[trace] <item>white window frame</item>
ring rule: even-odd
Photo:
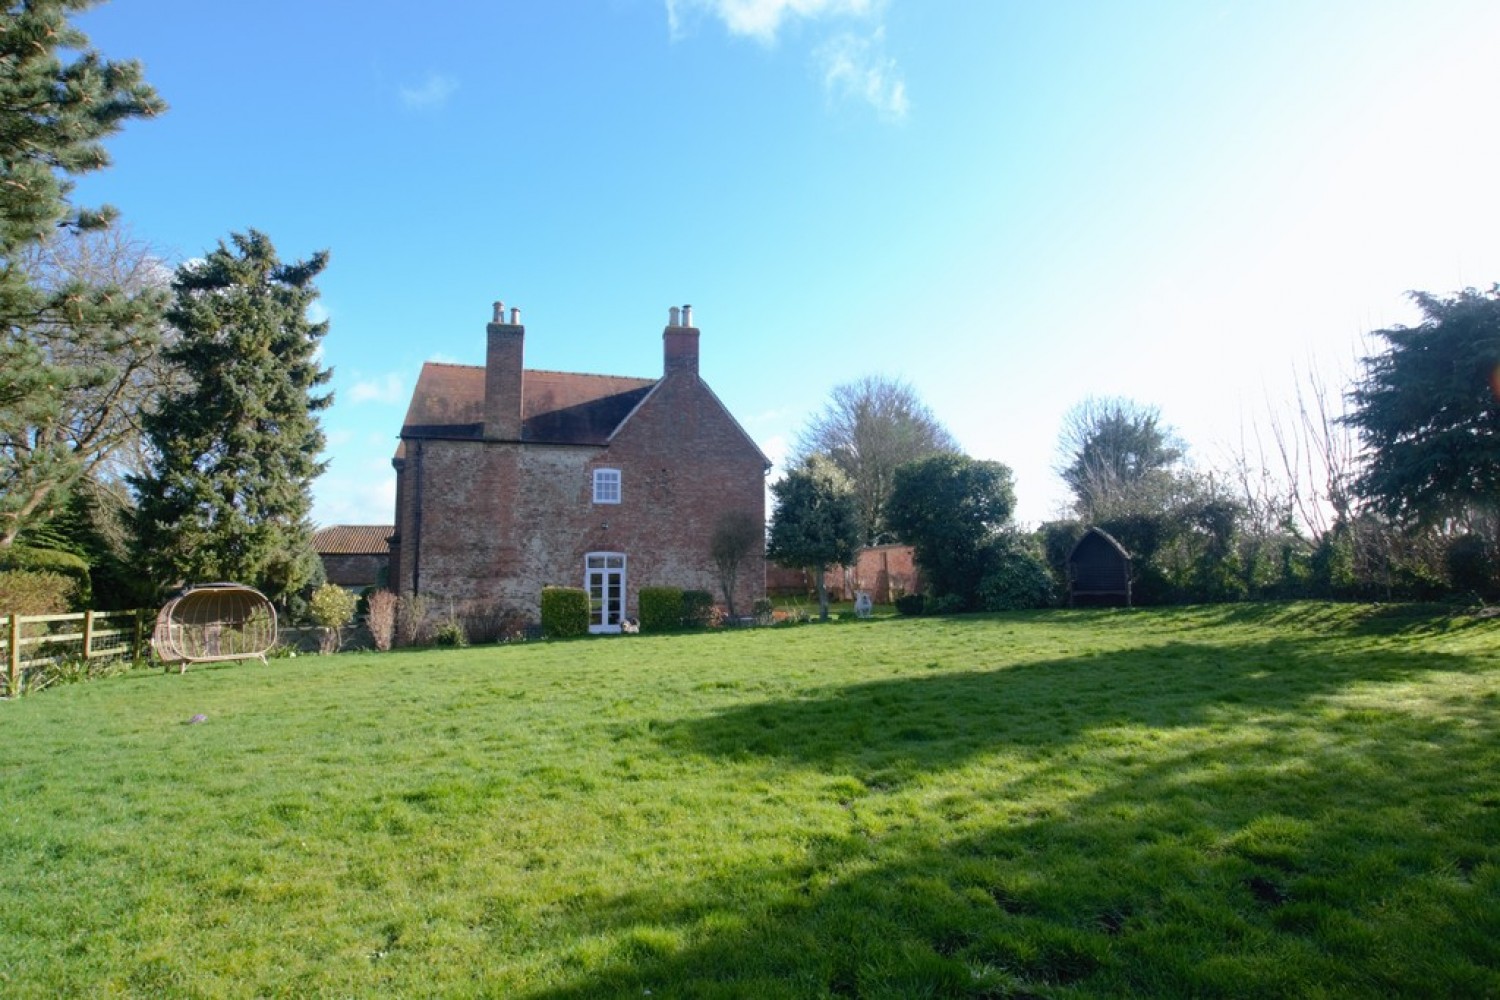
[[[622,495],[622,476],[620,470],[616,468],[595,468],[593,472],[593,503],[598,504],[620,504]]]

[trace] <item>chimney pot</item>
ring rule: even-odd
[[[493,304],[493,309],[492,322],[497,323],[504,323],[504,313],[505,307],[502,301],[497,300]]]
[[[675,327],[681,325],[680,318],[680,309],[676,306],[672,306],[669,311],[669,325]]]
[[[515,326],[519,326],[521,323],[519,308],[512,307],[510,311],[510,325]]]
[[[690,327],[693,325],[692,312],[692,306],[689,304],[682,307],[682,325],[685,327]]]

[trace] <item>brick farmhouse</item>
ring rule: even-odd
[[[397,472],[396,523],[390,544],[390,582],[399,594],[420,594],[467,609],[515,610],[536,619],[544,585],[582,587],[590,593],[594,631],[618,631],[624,619],[637,614],[641,587],[668,586],[709,591],[723,600],[709,546],[716,525],[729,512],[743,511],[764,527],[766,457],[699,376],[699,329],[692,325],[691,307],[673,308],[663,335],[663,375],[654,379],[524,369],[525,330],[516,311],[496,302],[484,367],[426,362],[414,390],[393,463]],[[736,588],[736,609],[746,609],[765,592],[764,552],[757,547],[741,568]]]

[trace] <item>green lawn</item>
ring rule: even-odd
[[[961,997],[1500,996],[1500,624],[1417,609],[1308,604],[882,620],[657,638],[640,637],[196,667],[185,676],[140,671],[0,705],[0,996],[30,996]]]

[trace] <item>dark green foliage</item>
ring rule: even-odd
[[[1395,327],[1375,332],[1388,343],[1387,351],[1364,359],[1365,373],[1350,397],[1354,405],[1347,422],[1358,428],[1368,448],[1367,462],[1354,484],[1356,491],[1389,517],[1426,524],[1478,510],[1493,516],[1500,501],[1500,287],[1484,292],[1468,289],[1449,300],[1419,291],[1411,294],[1426,318],[1418,327]]]
[[[856,504],[846,476],[827,457],[814,455],[771,486],[774,511],[767,556],[782,566],[813,569],[816,578],[821,617],[826,620],[828,604],[824,576],[827,566],[851,562],[859,539],[859,525]]]
[[[902,540],[914,546],[916,560],[935,596],[956,597],[967,610],[979,607],[979,585],[991,567],[992,552],[989,542],[1009,519],[1016,501],[1010,469],[998,462],[977,460],[957,454],[941,454],[902,467],[896,472],[895,483],[887,508],[887,521]]]
[[[66,593],[63,599],[64,606],[57,611],[66,610],[70,603],[82,609],[90,606],[92,598],[91,581],[88,564],[76,554],[61,550],[12,545],[0,548],[0,571],[24,572],[61,577],[67,581]],[[50,584],[43,588],[51,594]],[[0,606],[0,615],[6,612]]]
[[[682,627],[683,591],[678,587],[644,587],[638,593],[638,603],[640,627],[643,633],[668,631]]]
[[[46,570],[0,569],[0,617],[67,613],[75,604],[76,577]]]
[[[68,16],[89,3],[37,0],[20,5],[8,4],[0,31],[0,332],[0,545],[10,544],[23,527],[51,516],[72,484],[84,474],[106,415],[97,408],[72,409],[79,399],[117,381],[120,356],[131,354],[130,338],[149,332],[161,304],[159,296],[122,294],[120,288],[69,280],[53,284],[38,281],[27,256],[62,226],[72,231],[101,228],[113,217],[112,209],[80,210],[67,203],[76,176],[102,168],[110,162],[102,142],[131,118],[150,117],[165,108],[134,62],[109,62],[90,48],[87,37],[68,23]]]
[[[899,596],[894,601],[894,605],[900,614],[908,616],[919,616],[925,613],[927,600],[922,593],[912,593]]]
[[[681,607],[681,620],[683,625],[687,627],[700,628],[709,625],[713,619],[714,601],[713,596],[709,591],[695,590],[686,590],[682,592]]]
[[[541,623],[544,636],[548,638],[569,638],[587,634],[590,620],[590,608],[588,592],[580,588],[562,587],[544,587],[541,596]]]
[[[140,496],[137,522],[142,568],[163,589],[184,582],[231,580],[254,586],[280,605],[287,606],[316,576],[320,563],[311,545],[310,486],[326,465],[317,458],[325,442],[316,414],[330,405],[333,396],[316,392],[332,374],[318,365],[317,350],[328,323],[310,323],[306,313],[318,295],[312,281],[326,266],[327,253],[284,265],[267,236],[253,230],[232,236],[232,248],[222,243],[202,261],[180,267],[173,284],[175,301],[167,317],[180,336],[166,354],[189,377],[189,384],[166,400],[145,422],[155,457],[147,474],[132,480]]]
[[[1038,547],[1031,540],[1003,534],[991,544],[991,564],[979,587],[979,604],[984,611],[1003,611],[1050,607],[1057,602],[1057,588],[1052,574]]]
[[[1470,533],[1455,538],[1450,541],[1445,552],[1445,563],[1452,586],[1461,591],[1471,591],[1483,597],[1490,598],[1500,594],[1500,553],[1491,541],[1478,534]]]

